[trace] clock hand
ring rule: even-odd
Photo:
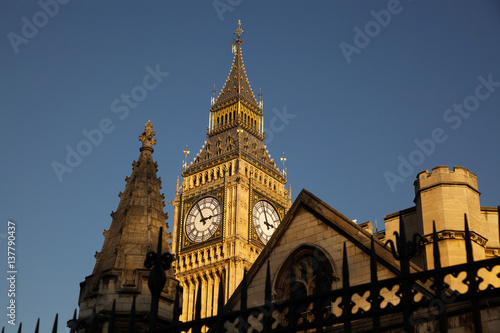
[[[266,209],[264,205],[264,212],[265,220],[264,224],[266,225],[268,230],[271,228],[274,228],[274,226],[269,223],[267,218]]]
[[[202,222],[204,226],[206,224],[205,220],[208,218],[204,218],[201,210],[198,203],[196,205],[201,216],[200,222]]]
[[[207,217],[202,219],[204,225],[206,223],[205,221],[217,216],[221,214],[219,213],[220,214],[211,215]]]

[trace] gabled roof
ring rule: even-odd
[[[328,205],[308,191],[303,189],[298,196],[290,209],[262,252],[247,273],[247,285],[250,286],[252,280],[260,269],[265,269],[265,264],[274,249],[291,224],[299,210],[304,209],[316,217],[327,226],[346,238],[356,246],[362,250],[368,255],[370,255],[371,241],[371,234],[333,208]],[[397,276],[400,272],[400,264],[392,255],[389,249],[380,241],[375,238],[374,243],[377,259],[377,263],[382,265]],[[241,284],[235,291],[226,304],[226,308],[233,308],[240,299]],[[410,268],[411,272],[422,271],[417,265],[410,263]],[[425,290],[425,286],[421,287]]]

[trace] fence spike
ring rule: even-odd
[[[264,316],[263,321],[263,332],[267,332],[271,331],[271,327],[272,327],[271,323],[272,307],[273,307],[272,300],[272,290],[270,272],[270,263],[268,259],[267,264],[266,276],[265,287],[265,295],[264,310],[261,310]]]
[[[291,267],[289,284],[290,294],[289,298],[292,299],[296,298],[295,297],[294,293],[292,291],[296,288],[295,283],[296,285],[296,270],[294,254],[292,254],[291,261]]]
[[[240,310],[246,310],[247,308],[247,273],[245,268],[243,278],[241,284],[241,295],[240,306]]]
[[[376,313],[372,317],[373,332],[380,332],[380,316],[377,311],[380,311],[380,299],[381,297],[375,285],[378,280],[377,263],[377,256],[376,254],[374,237],[375,236],[371,235],[370,268],[371,284],[369,300],[371,304],[370,310]]]
[[[344,242],[343,247],[343,257],[342,272],[343,284],[343,288],[348,288],[350,284],[349,278],[349,274],[348,261],[346,247],[346,242]]]
[[[438,242],[439,242],[438,235],[436,229],[435,221],[433,219],[433,236],[432,234],[433,242],[433,251],[435,276],[434,279],[434,288],[437,295],[442,295],[444,289],[446,288],[443,275],[440,271],[442,266],[441,266],[439,245]],[[446,315],[446,311],[440,311],[438,314],[439,328],[439,332],[447,332],[448,330],[447,326],[448,320]]]
[[[113,302],[111,311],[108,326],[108,333],[114,333],[115,327],[115,315],[116,299],[114,299]]]
[[[323,274],[322,263],[317,260],[317,268],[315,274],[315,285],[314,294],[315,298],[314,303],[314,318],[313,322],[321,323],[322,318],[323,319],[326,306],[325,298],[322,295],[329,289],[326,287],[326,283]],[[322,324],[316,327],[316,332],[323,332]]]
[[[434,269],[440,269],[441,267],[440,257],[440,253],[438,241],[439,241],[436,229],[435,221],[433,221],[433,247],[434,265]]]
[[[465,228],[465,239],[466,253],[467,263],[471,263],[474,261],[473,254],[472,244],[470,232],[467,218],[467,214],[464,214]]]
[[[57,333],[58,325],[58,313],[56,313],[56,314],[53,326],[52,333]]]
[[[377,260],[375,248],[374,243],[374,238],[372,234],[371,239],[371,243],[370,262],[370,268],[371,278],[371,282],[375,282],[378,280],[377,269]]]
[[[152,329],[156,328],[158,323],[158,315],[160,295],[166,283],[167,279],[165,272],[165,270],[170,268],[174,257],[170,252],[162,253],[163,227],[159,227],[159,231],[157,248],[157,252],[150,251],[146,254],[146,258],[144,262],[144,266],[149,269],[151,268],[148,279],[148,285],[151,295],[150,315],[149,322],[149,328]]]
[[[39,333],[39,330],[40,318],[38,318],[35,330],[35,333]],[[2,332],[3,333],[3,329]]]
[[[75,308],[72,320],[68,321],[68,325],[67,325],[70,329],[70,333],[75,333],[78,327],[77,314],[77,309]]]
[[[400,210],[399,215],[400,219],[399,220],[400,233],[399,237],[400,237],[399,241],[400,241],[399,251],[400,263],[401,273],[406,276],[410,273],[409,267],[409,263],[411,255],[412,250],[410,249],[410,245],[407,239],[406,230],[403,218],[402,212]]]
[[[22,329],[22,321],[19,325],[18,332],[19,333],[21,333]]]
[[[222,272],[219,281],[218,300],[218,306],[217,313],[218,315],[222,315],[225,302],[224,299],[224,288],[223,275]]]
[[[181,288],[178,283],[178,285],[176,287],[176,292],[174,304],[173,315],[173,324],[177,324],[179,322],[180,312],[180,302],[179,300],[180,296],[180,292]]]
[[[266,277],[265,288],[265,303],[271,302],[272,295],[272,291],[270,273],[270,263],[268,260],[267,265]]]
[[[198,282],[196,298],[195,307],[195,313],[194,320],[200,320],[201,318],[201,288],[202,290],[201,280],[196,281]]]
[[[323,275],[322,266],[323,265],[319,262],[317,262],[316,276],[315,283],[315,292],[314,290],[315,295],[321,295],[325,290],[325,283]]]
[[[135,324],[136,306],[136,295],[134,295],[133,300],[131,307],[129,320],[128,329],[128,333],[134,333],[135,331]]]
[[[5,333],[5,326],[3,326],[2,329],[2,333]]]
[[[157,254],[160,255],[161,255],[162,251],[162,239],[163,227],[160,227],[158,240],[157,249]]]

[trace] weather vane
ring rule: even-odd
[[[214,87],[212,91],[211,104],[212,106],[215,102],[215,94],[216,92],[215,85],[214,83]]]
[[[183,151],[185,154],[185,161],[183,161],[183,169],[186,169],[187,165],[187,155],[191,153],[190,152],[188,149],[188,145],[187,144],[184,151]]]
[[[285,154],[283,151],[282,157],[279,159],[282,161],[283,165],[283,176],[286,177],[286,174],[285,163],[287,159],[285,156]]]
[[[262,93],[262,89],[260,87],[259,90],[259,96],[258,94],[259,100],[259,106],[261,109],[262,111],[263,109]]]

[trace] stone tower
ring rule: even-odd
[[[119,331],[127,332],[130,310],[134,298],[136,298],[136,332],[147,327],[151,301],[151,297],[148,287],[148,278],[150,271],[144,267],[147,252],[151,250],[156,251],[160,227],[167,229],[166,222],[167,216],[164,212],[164,195],[160,193],[161,187],[161,179],[156,176],[157,166],[152,157],[155,133],[152,129],[152,123],[148,121],[145,130],[139,138],[142,144],[138,161],[133,163],[133,168],[131,176],[126,178],[126,184],[124,192],[119,194],[120,202],[116,211],[111,213],[112,221],[110,228],[103,233],[105,238],[101,252],[96,253],[96,262],[92,275],[86,277],[80,285],[79,308],[80,306],[79,323],[82,330],[87,325],[92,315],[94,306],[97,314],[97,332],[106,332],[112,303],[116,299],[116,315],[115,328]],[[159,311],[159,324],[165,324],[172,321],[176,282],[173,278],[173,268],[167,273],[167,282],[160,298]],[[163,252],[170,251],[169,239],[172,237],[164,231],[162,244]]]
[[[431,235],[433,230],[433,220],[439,237],[439,245],[443,266],[450,266],[466,262],[464,234],[464,214],[467,214],[468,223],[473,243],[474,260],[480,260],[485,258],[485,245],[487,241],[485,237],[485,222],[481,212],[478,187],[476,175],[464,168],[456,165],[451,172],[447,166],[436,166],[430,174],[427,170],[419,173],[414,184],[415,190],[416,218],[421,224],[421,235]],[[434,268],[433,260],[432,243],[426,243],[425,250],[427,269]]]
[[[241,45],[243,32],[239,21],[233,48],[235,54],[228,78],[218,97],[212,101],[207,132],[208,139],[192,163],[183,167],[181,188],[178,184],[175,199],[171,202],[174,207],[173,250],[176,255],[175,275],[183,289],[182,321],[192,320],[198,287],[202,290],[202,302],[201,317],[216,315],[220,281],[222,280],[225,301],[231,295],[241,280],[245,271],[250,267],[278,226],[290,205],[290,193],[285,188],[286,174],[278,169],[269,154],[264,143],[265,139],[262,104],[257,102],[248,81],[243,62]]]

